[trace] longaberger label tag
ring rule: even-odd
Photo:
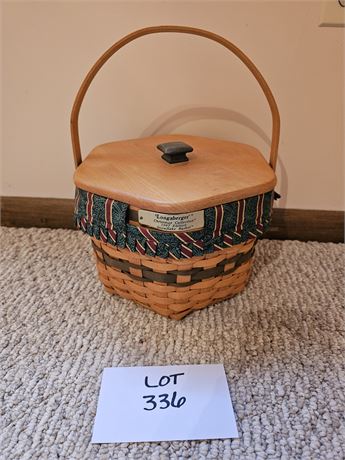
[[[139,224],[163,231],[167,232],[192,231],[202,229],[204,225],[204,211],[199,211],[183,214],[166,214],[143,210],[139,210],[138,213]]]

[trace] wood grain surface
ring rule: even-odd
[[[104,144],[95,148],[77,168],[73,177],[78,188],[128,203],[133,206],[158,212],[177,213],[190,212],[260,194],[272,190],[276,183],[275,173],[258,150],[246,144],[195,136],[174,134],[175,135],[162,135]],[[169,164],[161,158],[162,152],[155,147],[162,142],[182,141],[192,146],[194,150],[187,154],[188,162]]]

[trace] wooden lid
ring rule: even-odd
[[[161,135],[151,137],[108,143],[96,147],[77,168],[74,177],[75,184],[78,188],[130,204],[131,206],[158,212],[175,213],[190,212],[260,194],[272,190],[276,183],[275,173],[258,150],[251,146],[234,142],[187,135]],[[189,161],[173,164],[169,164],[161,158],[162,152],[156,148],[159,143],[182,141],[193,147],[193,152],[187,154]]]

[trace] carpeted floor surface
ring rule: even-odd
[[[88,238],[75,231],[39,229],[17,229],[3,228],[1,250],[1,360],[2,372],[1,439],[0,458],[5,460],[60,459],[72,460],[83,459],[269,459],[340,460],[345,458],[344,393],[344,245],[287,241],[263,241],[258,244],[254,271],[250,283],[244,292],[231,300],[192,314],[180,322],[166,319],[126,301],[106,294],[97,280]],[[232,440],[91,445],[90,441],[103,367],[117,366],[191,364],[196,363],[224,363],[241,438]]]

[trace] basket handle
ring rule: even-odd
[[[78,124],[78,119],[81,105],[88,89],[92,81],[103,65],[107,62],[109,58],[124,46],[134,40],[142,36],[156,33],[169,32],[185,33],[204,37],[219,43],[232,52],[244,63],[254,76],[262,89],[266,97],[271,110],[272,118],[272,137],[269,163],[274,171],[276,167],[280,128],[280,120],[278,108],[273,95],[268,85],[262,75],[251,60],[237,47],[232,43],[226,39],[214,33],[201,29],[183,26],[164,25],[166,26],[156,26],[140,29],[129,34],[118,41],[109,48],[96,62],[86,76],[76,96],[72,110],[71,117],[71,132],[74,160],[76,168],[82,162],[80,144]]]

